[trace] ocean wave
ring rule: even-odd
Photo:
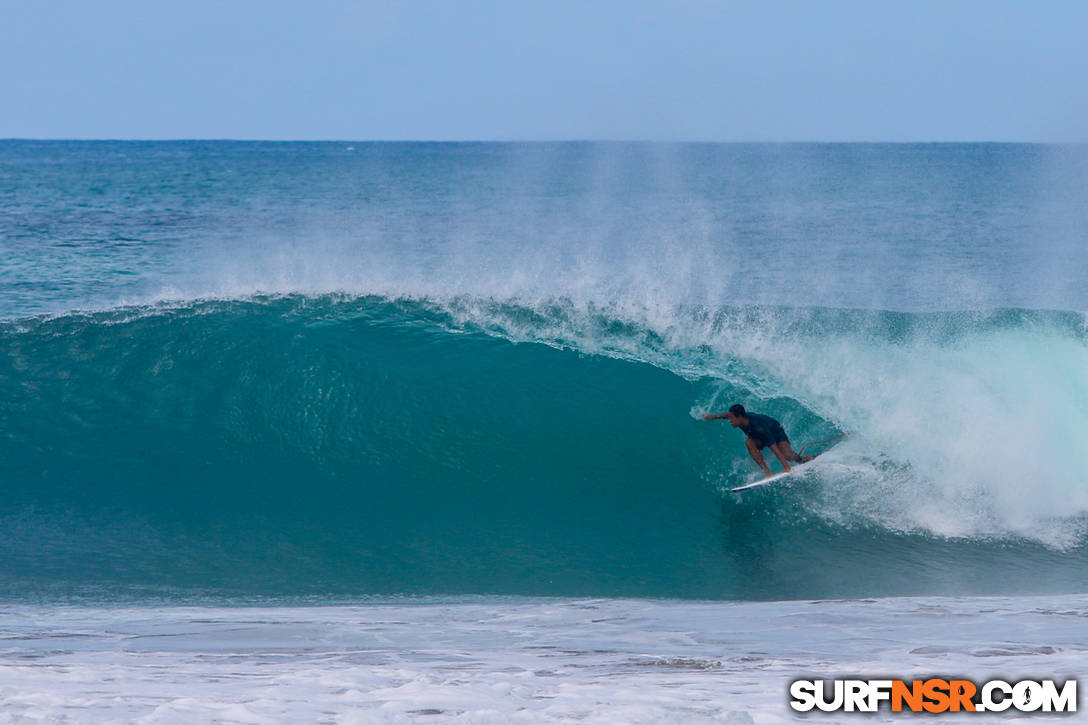
[[[804,308],[595,305],[565,299],[399,298],[330,294],[187,301],[7,321],[0,326],[0,470],[6,495],[0,507],[6,556],[0,567],[0,592],[22,595],[48,586],[158,587],[253,592],[592,594],[764,598],[909,593],[1009,592],[1009,578],[961,573],[966,565],[1015,573],[1035,591],[1084,587],[1088,486],[1073,457],[1088,433],[1088,351],[1082,314],[1015,310],[921,314]],[[738,497],[726,489],[755,477],[738,432],[696,416],[738,401],[782,420],[795,443],[849,433],[797,482]]]

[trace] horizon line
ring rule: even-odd
[[[524,139],[504,139],[434,138],[404,139],[292,138],[191,137],[33,137],[12,136],[0,138],[0,142],[69,142],[140,143],[168,142],[285,143],[436,144],[560,144],[567,143],[705,145],[950,145],[975,144],[1012,145],[1088,145],[1088,140],[995,140],[991,139],[973,140],[784,140],[690,140],[587,138]]]

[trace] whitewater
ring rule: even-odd
[[[432,144],[0,141],[0,722],[330,722],[691,721],[788,722],[784,683],[805,673],[1075,676],[1088,646],[1078,628],[1088,584],[1088,474],[1079,462],[1088,433],[1088,307],[1083,244],[1088,156],[1081,147],[985,144],[876,145]],[[698,417],[737,402],[780,419],[796,444],[847,434],[791,482],[737,496],[728,490],[757,476],[737,431]]]

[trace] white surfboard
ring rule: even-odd
[[[767,477],[763,478],[752,483],[730,489],[734,492],[737,492],[759,487],[780,481],[792,475],[811,464],[812,460],[805,463],[792,465],[790,471],[786,471]]]

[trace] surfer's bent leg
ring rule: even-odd
[[[763,456],[760,451],[760,447],[753,438],[750,437],[746,439],[746,446],[752,458],[767,476],[771,475],[770,469],[766,464]]]
[[[781,449],[782,454],[791,462],[802,463],[812,460],[814,456],[802,456],[793,450],[788,440],[786,441],[775,444],[775,448]]]
[[[786,453],[789,449],[788,444],[776,443],[770,446],[771,450],[782,465],[785,472],[787,472],[791,470]]]
[[[771,445],[772,449],[781,460],[783,457],[787,460],[796,463],[803,463],[813,459],[811,456],[801,456],[793,450],[784,429],[781,424],[775,421],[771,433]]]

